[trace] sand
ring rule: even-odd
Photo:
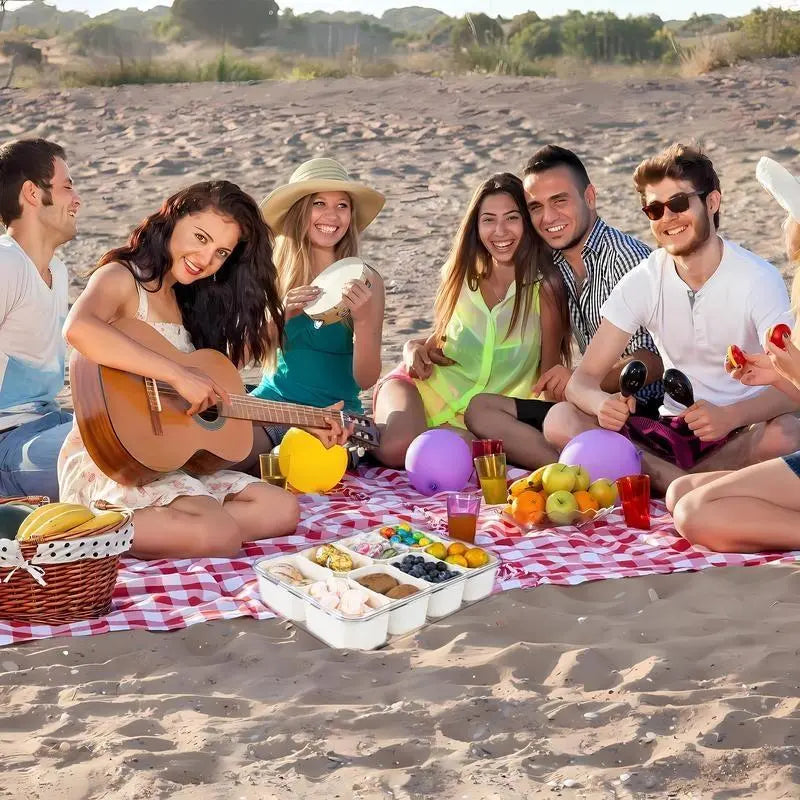
[[[711,798],[800,796],[797,655],[799,577],[788,567],[760,567],[601,582],[570,588],[547,587],[498,595],[377,653],[334,652],[287,623],[244,620],[201,625],[173,634],[130,633],[33,643],[0,650],[0,798],[374,798],[642,797]],[[329,153],[387,194],[387,207],[365,237],[364,253],[385,276],[388,289],[383,370],[393,367],[406,337],[429,329],[436,274],[472,188],[494,170],[518,170],[536,147],[553,140],[583,155],[598,191],[600,212],[611,223],[647,238],[646,220],[637,207],[629,178],[637,161],[674,139],[700,141],[715,161],[723,182],[723,233],[785,268],[778,230],[783,215],[754,181],[757,157],[768,153],[800,171],[800,60],[756,63],[696,80],[642,81],[609,84],[520,78],[403,76],[381,81],[353,79],[296,83],[132,87],[0,94],[0,140],[37,133],[65,143],[83,199],[79,238],[62,252],[74,273],[73,297],[83,284],[79,275],[168,194],[195,179],[225,176],[260,198],[307,157]]]

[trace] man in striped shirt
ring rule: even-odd
[[[548,144],[533,155],[524,167],[524,183],[531,219],[537,232],[553,250],[554,263],[559,267],[566,286],[572,330],[576,345],[582,354],[600,326],[602,305],[620,279],[652,252],[647,245],[605,223],[596,212],[596,192],[580,159],[571,150]],[[548,401],[487,394],[477,395],[470,403],[465,416],[468,427],[478,437],[503,439],[509,461],[531,469],[557,459],[558,453],[544,438],[541,431],[545,416],[554,403],[562,400],[572,372],[566,365],[558,365],[543,373],[532,389],[534,396],[543,392]],[[663,394],[660,378],[662,366],[658,351],[647,331],[641,327],[634,335],[623,355],[608,373],[602,385],[609,391],[618,391],[620,373],[625,364],[635,359],[645,362],[651,382],[636,396],[642,414],[656,414]]]

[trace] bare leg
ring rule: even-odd
[[[380,447],[374,453],[375,457],[388,467],[403,468],[408,447],[415,438],[427,429],[425,410],[421,397],[415,386],[399,379],[393,379],[385,382],[380,389],[375,400],[374,417],[381,431]]]
[[[465,414],[465,421],[469,429],[479,438],[494,438],[503,440],[505,451],[510,462],[523,467],[531,469],[556,461],[558,457],[558,451],[546,441],[544,434],[525,422],[518,421],[516,403],[513,398],[492,394],[479,394],[471,400]]]
[[[699,544],[719,552],[757,552],[770,549],[787,550],[800,548],[800,484],[797,476],[782,459],[773,459],[722,476],[690,492],[678,500],[674,510],[677,531],[694,544]]]
[[[140,559],[175,558],[232,557],[241,550],[242,536],[236,520],[213,498],[206,496],[181,496],[167,506],[138,509],[134,512],[134,540],[131,553]]]
[[[300,511],[298,501],[294,495],[278,487],[265,483],[251,483],[238,494],[226,498],[222,508],[238,523],[242,541],[250,541],[287,535],[295,531],[300,517]]]
[[[242,461],[237,464],[230,467],[230,469],[252,475],[260,478],[259,455],[263,453],[267,453],[272,450],[273,445],[263,426],[259,423],[253,423],[253,431],[254,437],[253,446],[249,455]]]
[[[731,471],[717,471],[713,472],[709,472],[685,475],[674,480],[668,487],[665,497],[667,508],[671,513],[674,509],[676,504],[680,499],[691,491],[712,482],[725,475],[729,475]]]
[[[544,425],[544,434],[547,441],[561,451],[572,438],[585,431],[598,428],[597,419],[587,414],[572,404],[564,402],[556,405],[548,412]],[[637,442],[636,446],[640,448],[642,453],[642,470],[649,475],[654,493],[663,495],[671,483],[685,474],[681,469],[648,451],[645,446]]]
[[[691,471],[694,473],[727,470],[733,470],[792,453],[800,449],[800,420],[792,414],[785,414],[768,421],[750,426],[709,456],[700,461]]]

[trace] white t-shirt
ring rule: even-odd
[[[724,370],[728,345],[735,344],[750,353],[762,352],[765,333],[769,327],[780,322],[793,326],[788,294],[782,276],[771,264],[732,242],[723,240],[723,256],[717,269],[700,290],[694,294],[678,275],[673,259],[663,248],[657,250],[620,280],[601,309],[602,316],[617,327],[632,334],[641,326],[648,329],[660,353],[665,369],[675,368],[685,373],[692,383],[696,400],[705,400],[717,405],[727,405],[741,401],[762,392],[764,387],[747,387],[734,379]],[[665,396],[661,414],[672,415],[681,414],[684,408]]]
[[[56,257],[51,260],[52,288],[47,286],[31,259],[9,234],[0,236],[0,432],[28,421],[57,408],[55,397],[64,385],[65,343],[62,336],[62,330],[68,307],[68,278],[66,266]]]

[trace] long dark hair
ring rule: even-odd
[[[155,284],[155,292],[162,287],[165,274],[171,269],[169,245],[177,220],[191,213],[213,210],[235,221],[241,229],[241,239],[212,279],[203,279],[188,285],[176,284],[174,288],[184,324],[196,348],[211,348],[223,353],[238,365],[243,363],[246,355],[257,361],[264,361],[283,338],[284,314],[279,294],[277,273],[272,257],[271,234],[254,200],[236,185],[227,181],[209,181],[191,185],[168,198],[159,211],[146,218],[132,233],[126,245],[110,250],[101,257],[97,267],[117,261],[130,270],[139,284]],[[274,321],[278,336],[277,342],[272,343],[268,330],[269,316]]]
[[[478,230],[478,219],[482,203],[486,197],[501,193],[508,194],[516,204],[523,221],[523,235],[514,254],[516,293],[506,338],[521,319],[523,330],[529,316],[533,295],[531,289],[537,282],[542,281],[544,290],[552,296],[560,312],[563,335],[560,348],[563,363],[570,364],[570,324],[565,285],[560,271],[553,262],[552,252],[533,227],[527,207],[522,181],[512,173],[498,173],[482,183],[475,191],[460,225],[447,260],[442,268],[442,277],[435,301],[435,332],[441,343],[446,328],[454,311],[465,280],[472,291],[477,291],[481,278],[488,278],[492,271],[492,258],[481,241]]]

